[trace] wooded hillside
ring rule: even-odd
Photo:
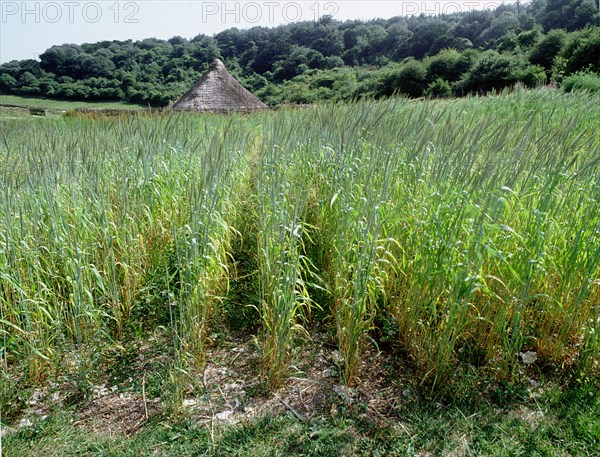
[[[79,100],[119,100],[161,106],[179,97],[204,72],[214,57],[221,57],[230,71],[249,89],[270,104],[286,102],[310,103],[319,100],[347,100],[364,96],[382,97],[398,91],[414,97],[425,95],[442,96],[503,88],[519,82],[531,86],[547,83],[560,83],[566,75],[582,71],[600,72],[600,17],[595,0],[535,0],[527,5],[503,5],[495,10],[477,11],[439,16],[400,17],[368,21],[338,21],[327,16],[316,22],[299,22],[273,28],[257,27],[248,30],[228,29],[212,37],[200,34],[190,40],[177,36],[167,40],[151,38],[140,41],[106,41],[89,44],[66,44],[49,48],[36,60],[11,61],[0,66],[0,92],[15,94]]]

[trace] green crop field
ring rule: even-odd
[[[124,391],[138,402],[142,432],[160,454],[162,443],[179,443],[182,454],[200,451],[185,444],[194,437],[211,445],[227,439],[229,452],[278,455],[277,442],[303,436],[289,452],[331,456],[336,448],[347,455],[393,451],[370,423],[385,423],[398,455],[434,455],[450,453],[449,442],[462,452],[453,455],[498,454],[502,442],[529,433],[527,442],[505,454],[564,451],[564,455],[591,455],[598,451],[600,344],[600,96],[519,90],[512,93],[439,102],[398,99],[318,106],[241,116],[177,114],[88,119],[81,117],[0,120],[0,255],[1,421],[12,430],[3,439],[19,455],[48,451],[50,441],[62,442],[64,454],[84,452],[71,444],[82,432],[68,423],[93,424],[93,406]],[[242,384],[244,406],[231,406],[231,418],[247,407],[241,425],[225,431],[214,425],[217,409]],[[294,417],[261,424],[272,431],[272,443],[249,421],[261,400]],[[590,391],[571,405],[580,419],[551,410],[557,396]],[[201,424],[167,432],[152,417],[181,417],[181,413]],[[87,452],[124,456],[124,445],[91,440]],[[502,415],[499,410],[524,402],[540,417]],[[472,415],[437,412],[435,405],[468,404]],[[130,455],[154,452],[137,437],[128,443]],[[441,419],[461,422],[458,435],[435,424]],[[204,415],[193,411],[205,399],[214,408]],[[414,398],[422,411],[402,414]],[[306,397],[317,388],[331,397]],[[401,416],[410,421],[404,438]],[[250,436],[265,447],[249,447]],[[50,398],[64,398],[52,408]],[[328,422],[309,422],[325,415]]]

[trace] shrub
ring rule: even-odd
[[[565,78],[562,83],[561,87],[564,92],[570,92],[578,90],[585,91],[592,93],[600,93],[600,75],[592,72],[579,72]]]
[[[544,69],[536,65],[532,65],[522,57],[506,55],[500,54],[494,51],[489,51],[482,54],[481,58],[476,62],[460,82],[459,87],[466,92],[487,92],[494,89],[497,90],[512,86],[520,81],[529,87],[535,86],[544,80],[545,76]]]
[[[469,63],[459,51],[452,49],[445,49],[435,56],[430,58],[427,73],[428,78],[432,81],[439,77],[445,80],[454,81],[460,79],[461,75],[468,70]]]
[[[380,86],[377,92],[377,96],[387,96],[396,92],[407,95],[411,97],[420,97],[423,93],[426,86],[426,72],[425,65],[421,62],[413,59],[412,58],[398,68],[389,72],[385,72],[381,78]]]
[[[406,94],[412,97],[417,97],[421,96],[425,87],[426,71],[423,63],[415,60],[411,60],[402,67],[398,74],[398,81],[397,88],[399,92]]]
[[[429,84],[428,88],[426,90],[425,94],[430,97],[434,98],[443,97],[447,97],[452,95],[452,89],[449,83],[441,78],[437,78],[436,80]]]

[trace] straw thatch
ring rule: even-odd
[[[268,108],[267,106],[235,80],[226,69],[221,60],[215,59],[210,68],[194,86],[173,104],[172,108],[176,110],[184,110],[208,112],[223,113],[235,112],[236,111],[246,112]]]

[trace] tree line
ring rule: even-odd
[[[198,79],[215,57],[221,58],[231,73],[267,103],[309,103],[320,100],[350,100],[362,96],[381,97],[400,92],[412,97],[458,95],[496,90],[519,83],[530,87],[542,84],[560,83],[571,74],[600,72],[600,17],[595,0],[534,0],[527,4],[503,5],[494,10],[474,11],[437,16],[399,17],[366,21],[337,21],[328,16],[317,21],[293,23],[273,28],[255,27],[247,30],[229,29],[213,36],[201,34],[189,40],[178,36],[165,40],[150,38],[139,41],[105,41],[83,45],[66,44],[49,48],[36,60],[11,61],[0,66],[0,93],[82,100],[121,100],[161,107],[179,97]]]

